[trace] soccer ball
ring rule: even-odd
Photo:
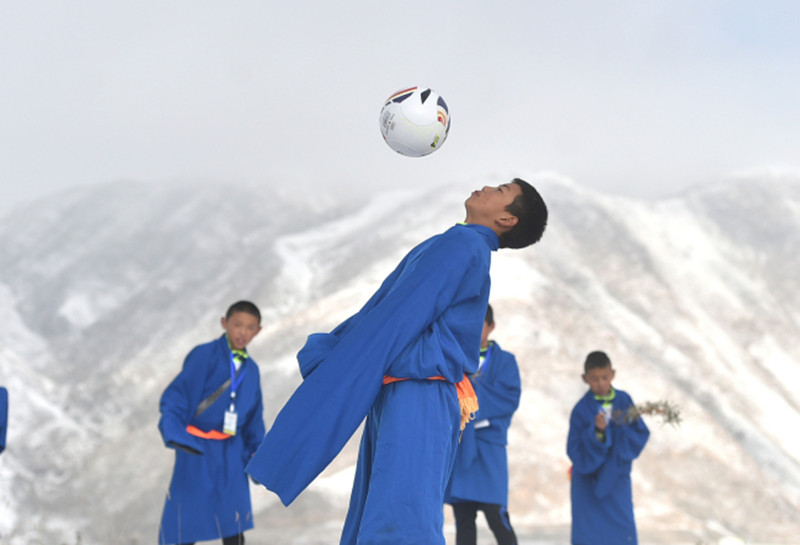
[[[440,148],[446,140],[450,125],[450,117],[448,108],[443,98],[430,88],[420,87],[412,87],[394,93],[386,100],[379,117],[380,130],[385,142],[395,151],[408,157],[418,157],[427,155]]]

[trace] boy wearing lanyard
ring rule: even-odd
[[[567,453],[572,462],[571,481],[572,525],[570,542],[574,545],[614,545],[623,544],[636,545],[638,541],[633,508],[631,477],[632,462],[642,451],[649,437],[649,431],[641,417],[631,421],[623,417],[634,404],[628,393],[612,387],[615,372],[609,358],[604,352],[595,351],[588,354],[584,364],[583,381],[589,385],[589,390],[576,405],[571,413],[567,443]]]
[[[495,341],[488,339],[495,327],[493,308],[489,304],[482,331],[481,342],[481,358],[478,372],[469,376],[478,398],[479,409],[475,414],[475,419],[465,427],[448,487],[445,501],[452,505],[456,526],[456,545],[473,545],[477,544],[476,517],[478,511],[482,511],[498,545],[516,545],[517,541],[507,512],[508,490],[507,434],[514,412],[518,409],[521,393],[521,383],[518,365],[513,354],[503,350]]]
[[[159,544],[191,544],[197,541],[221,539],[224,545],[241,545],[245,542],[243,532],[253,527],[248,479],[243,469],[265,435],[259,368],[246,351],[246,347],[260,330],[260,311],[250,301],[240,301],[231,305],[221,323],[225,333],[217,340],[195,347],[187,356],[180,372],[165,390],[161,398],[159,428],[166,446],[175,449],[175,465],[164,508],[159,533]]]

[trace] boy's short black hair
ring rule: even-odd
[[[543,199],[536,189],[527,182],[519,178],[511,180],[522,189],[522,195],[516,197],[512,203],[506,207],[506,211],[514,215],[518,220],[517,224],[499,237],[499,247],[516,249],[526,247],[539,241],[543,234],[547,223],[548,211]]]
[[[244,312],[252,315],[256,317],[260,326],[261,319],[261,314],[258,308],[253,302],[242,300],[232,304],[228,309],[226,313],[226,319],[228,319],[236,312]]]
[[[494,325],[493,312],[491,305],[488,305],[485,317],[485,323],[489,325],[490,326]]]
[[[584,363],[584,372],[588,372],[590,369],[611,367],[611,361],[605,352],[599,351],[593,351],[587,355],[586,359]]]

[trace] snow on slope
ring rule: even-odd
[[[263,308],[264,330],[250,348],[262,370],[266,418],[269,423],[300,380],[294,356],[310,332],[326,331],[357,310],[411,246],[463,219],[462,201],[474,187],[439,187],[426,194],[386,193],[369,202],[278,197],[267,188],[125,184],[59,196],[0,218],[0,315],[8,326],[0,331],[0,382],[10,386],[13,416],[8,451],[0,457],[0,482],[13,492],[0,508],[0,530],[8,543],[73,541],[78,532],[82,543],[151,541],[156,532],[172,460],[156,431],[158,397],[191,346],[219,335],[218,317],[233,299],[252,298]],[[638,401],[668,399],[680,406],[685,421],[679,429],[649,421],[653,436],[633,471],[639,529],[654,542],[712,542],[731,535],[752,541],[791,543],[800,530],[800,460],[797,447],[800,400],[791,380],[800,376],[800,301],[797,289],[800,183],[780,180],[731,181],[653,204],[594,193],[556,175],[535,178],[551,209],[551,222],[543,241],[532,249],[494,253],[492,299],[498,322],[496,339],[520,361],[525,393],[510,433],[511,487],[510,510],[522,536],[560,532],[570,523],[565,447],[568,412],[583,391],[579,367],[588,350],[606,349],[618,367],[617,383]],[[256,525],[249,542],[334,543],[345,512],[357,435],[319,480],[287,510],[260,487],[253,489]],[[303,213],[303,226],[292,219]]]

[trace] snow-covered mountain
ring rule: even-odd
[[[0,383],[10,389],[11,413],[7,450],[0,457],[0,544],[48,543],[154,543],[172,462],[172,452],[163,447],[156,428],[159,396],[192,346],[220,335],[219,318],[233,299],[250,298],[262,307],[264,329],[250,348],[262,371],[266,422],[270,422],[300,380],[294,357],[308,333],[327,330],[356,310],[412,245],[464,218],[462,203],[473,187],[442,186],[425,193],[384,192],[373,197],[231,185],[156,185],[124,183],[80,189],[31,203],[0,218]],[[493,256],[492,300],[497,319],[496,340],[517,355],[523,378],[523,399],[510,433],[511,516],[520,536],[554,535],[564,543],[570,515],[565,444],[569,411],[585,389],[580,379],[582,360],[590,350],[605,349],[618,369],[616,384],[641,402],[667,400],[680,407],[683,423],[677,428],[649,419],[652,436],[633,474],[636,511],[643,543],[715,543],[729,535],[755,543],[795,543],[800,532],[800,265],[800,180],[775,177],[731,180],[653,203],[598,194],[554,175],[531,177],[549,204],[551,221],[542,243],[523,251],[502,250]],[[261,487],[253,488],[256,529],[248,533],[248,543],[335,543],[344,518],[358,436],[321,476],[288,510]]]

